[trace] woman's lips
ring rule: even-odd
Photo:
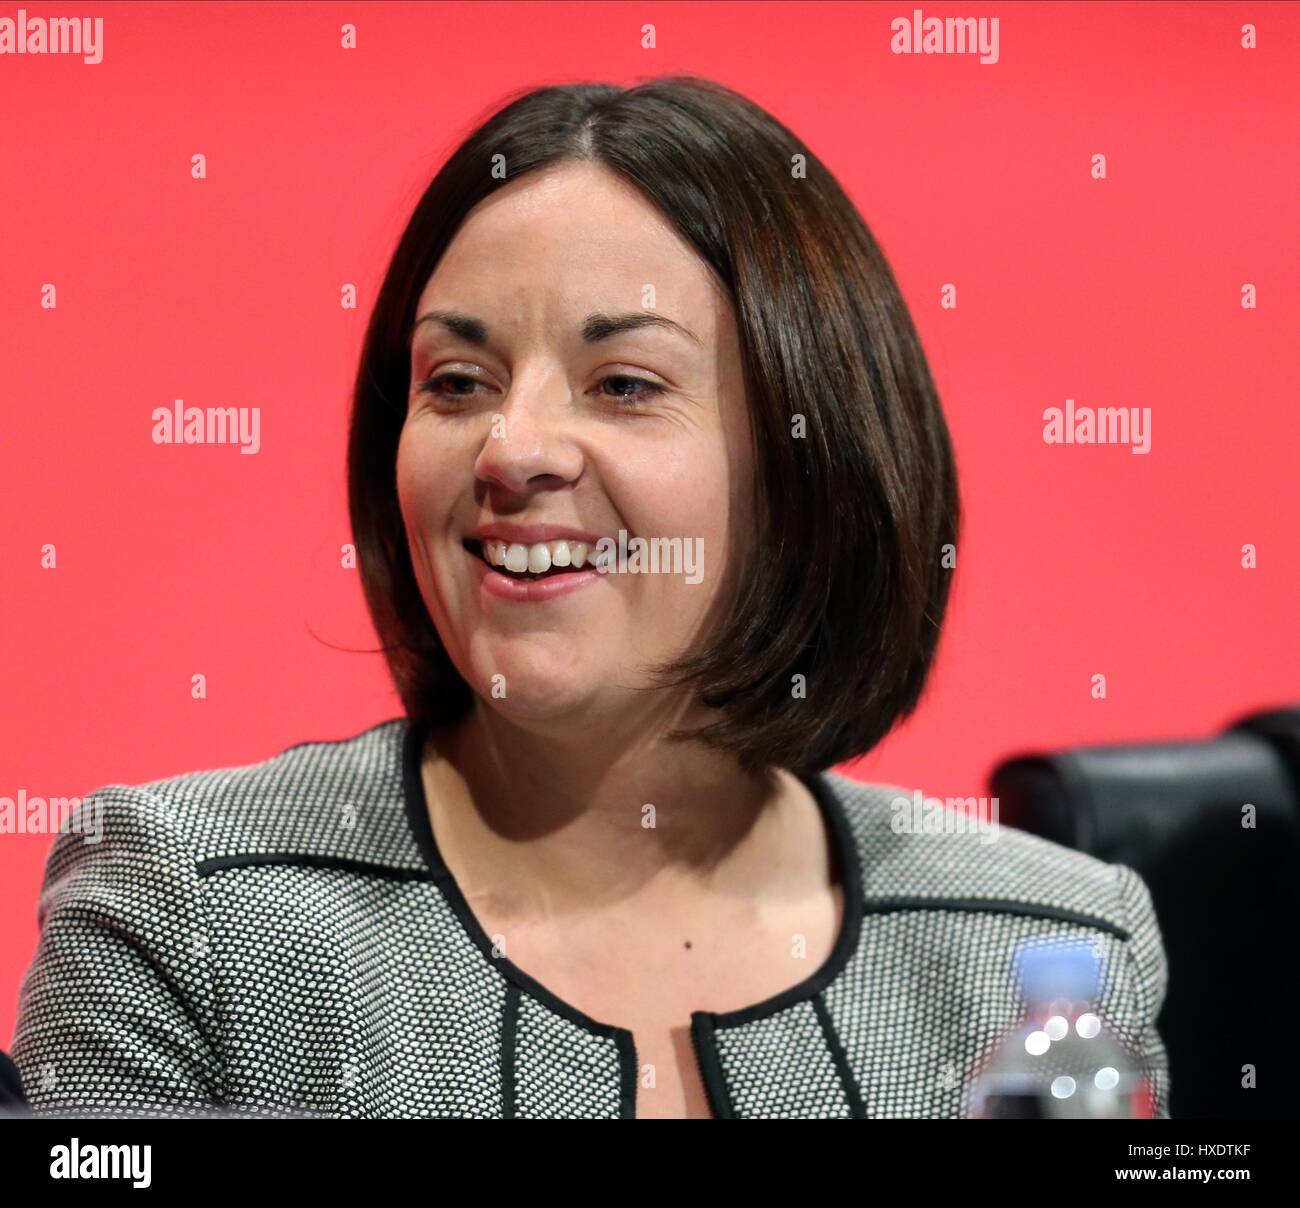
[[[470,559],[476,585],[484,592],[496,598],[517,603],[546,603],[571,594],[604,577],[591,567],[559,573],[533,580],[520,578],[489,566],[478,553],[466,549],[466,556]]]

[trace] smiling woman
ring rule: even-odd
[[[753,550],[752,462],[738,333],[724,294],[698,257],[635,187],[596,163],[564,161],[526,174],[490,195],[464,222],[423,289],[416,309],[423,315],[473,314],[473,322],[419,322],[411,347],[409,406],[396,451],[396,486],[425,611],[463,682],[480,690],[498,673],[506,686],[494,716],[531,728],[553,718],[559,725],[544,736],[549,760],[590,733],[599,719],[626,718],[664,707],[648,669],[687,650],[709,623],[709,610]],[[510,568],[541,571],[552,539],[568,536],[589,549],[622,529],[634,535],[697,537],[713,556],[710,582],[697,589],[668,574],[615,581],[588,568],[528,591],[506,579]],[[474,534],[504,540],[506,574],[464,557],[463,541]],[[619,312],[651,291],[661,311],[642,320]],[[428,389],[451,375],[463,379],[456,393]],[[573,526],[569,534],[549,531],[556,524]],[[436,701],[442,686],[424,688]]]
[[[976,832],[897,826],[899,790],[845,779],[830,766],[868,751],[919,701],[945,612],[958,529],[957,483],[947,428],[916,332],[884,256],[842,189],[809,148],[753,102],[709,81],[671,77],[629,88],[592,84],[544,88],[513,99],[454,151],[417,204],[379,290],[356,377],[348,488],[364,590],[405,714],[338,742],[305,742],[257,765],[103,790],[106,842],[93,852],[62,836],[51,853],[41,950],[23,991],[15,1054],[39,1107],[285,1108],[334,1116],[623,1117],[846,1117],[962,1115],[964,1079],[1018,1013],[1010,954],[1026,936],[1089,937],[1113,974],[1096,1009],[1137,1054],[1163,1114],[1168,1078],[1154,1020],[1164,992],[1163,955],[1148,892],[1136,874],[1016,832],[1000,831],[995,855]],[[92,992],[107,1005],[89,1026],[80,1006]]]
[[[619,596],[582,594],[589,637],[612,639],[627,673],[585,697],[598,715],[616,693],[689,687],[691,739],[732,753],[746,767],[817,771],[870,749],[918,700],[944,615],[957,530],[956,480],[945,422],[915,331],[881,252],[843,190],[806,146],[754,104],[704,80],[661,80],[629,90],[598,84],[538,90],[500,110],[451,156],[416,207],[378,296],[359,373],[351,445],[352,508],[367,593],[409,718],[439,724],[466,716],[485,667],[503,674],[520,709],[528,686],[501,664],[501,646],[526,640],[530,667],[547,648],[567,669],[545,684],[547,700],[584,683],[602,642],[588,641],[578,659],[552,616],[499,611],[478,625],[481,594],[467,595],[470,570],[449,552],[484,517],[554,523],[701,538],[712,570],[707,592],[685,591],[681,581],[639,583]],[[816,683],[816,707],[797,690]],[[395,544],[399,515],[409,541]]]

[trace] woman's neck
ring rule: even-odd
[[[828,883],[830,854],[818,808],[807,788],[788,773],[746,774],[732,755],[692,742],[667,742],[665,719],[586,733],[579,739],[522,729],[482,705],[456,729],[434,735],[426,746],[423,774],[430,819],[441,853],[468,899],[489,902],[497,916],[539,917],[717,893],[761,901],[816,892]]]

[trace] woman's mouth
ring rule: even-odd
[[[464,543],[466,549],[475,554],[491,567],[501,573],[526,581],[534,581],[558,574],[572,573],[594,565],[593,551],[587,543],[559,540],[528,545],[489,539],[481,540],[467,539]]]
[[[585,543],[559,540],[527,545],[491,539],[465,539],[462,544],[474,561],[477,579],[484,590],[497,598],[526,603],[548,602],[604,577],[598,573],[593,562],[591,546]]]

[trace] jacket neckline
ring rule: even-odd
[[[439,850],[431,825],[420,767],[429,727],[416,727],[403,719],[402,778],[406,819],[431,875],[468,937],[505,979],[555,1013],[593,1034],[614,1040],[624,1054],[635,1053],[631,1029],[597,1021],[559,997],[504,956],[493,955],[493,944],[474,914]],[[692,1011],[692,1033],[698,1035],[702,1029],[722,1029],[740,1026],[775,1014],[819,995],[842,971],[858,948],[864,911],[862,875],[857,844],[841,802],[825,772],[800,778],[815,798],[828,825],[843,890],[843,911],[839,933],[829,955],[808,978],[758,1003],[726,1013]]]

